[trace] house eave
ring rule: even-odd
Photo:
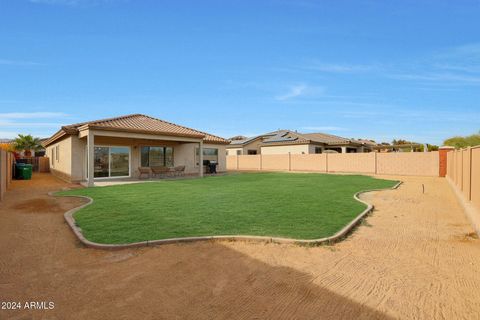
[[[110,127],[90,125],[85,125],[78,128],[78,131],[81,132],[87,130],[93,130],[108,131],[117,132],[136,133],[154,135],[160,135],[176,137],[196,138],[200,139],[205,138],[205,134],[188,134],[176,133],[161,131],[156,131],[136,129],[124,128]]]

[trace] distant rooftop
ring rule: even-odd
[[[344,145],[348,144],[365,145],[373,146],[377,145],[375,142],[363,139],[351,139],[324,133],[300,133],[290,130],[279,130],[276,131],[252,137],[248,137],[238,136],[231,139],[230,145],[243,145],[248,144],[258,139],[262,139],[262,144],[304,144],[315,143],[329,145]]]

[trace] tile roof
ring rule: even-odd
[[[324,143],[330,145],[336,145],[343,144],[356,143],[353,140],[333,135],[322,133],[309,133],[307,134],[303,134],[303,136],[312,141],[317,142]]]
[[[286,130],[279,130],[273,135],[263,140],[263,143],[309,143],[308,139],[306,139],[300,134],[299,133]]]
[[[358,139],[355,141],[357,141],[365,145],[374,146],[378,146],[378,142],[377,144],[375,141],[364,139]]]
[[[329,134],[321,133],[299,133],[295,131],[287,130],[279,130],[270,133],[240,140],[231,141],[230,146],[245,145],[259,138],[263,138],[262,144],[267,145],[276,145],[280,144],[284,145],[295,144],[308,144],[313,143],[313,144],[336,145],[375,145],[375,143],[368,140],[358,140],[345,138]]]
[[[237,136],[230,139],[230,145],[244,145],[261,138],[266,138],[277,135],[280,132],[284,132],[287,130],[280,130],[276,131],[251,137]]]
[[[204,142],[207,143],[228,144],[229,143],[226,139],[207,133],[148,116],[141,114],[132,114],[118,117],[85,122],[64,126],[45,143],[45,145],[50,144],[65,134],[77,134],[80,130],[90,129],[105,130],[155,134],[196,138],[203,138]]]

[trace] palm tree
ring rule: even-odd
[[[25,135],[19,134],[17,138],[14,140],[15,148],[18,150],[25,150],[25,156],[29,157],[30,155],[31,157],[31,150],[37,151],[38,150],[43,148],[41,144],[40,139],[31,135]]]

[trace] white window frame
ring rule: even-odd
[[[131,178],[132,158],[131,146],[115,145],[94,145],[94,149],[96,147],[104,147],[109,148],[108,156],[108,168],[109,176],[107,177],[94,177],[94,180],[103,180],[120,179]],[[114,147],[119,147],[128,148],[129,159],[128,161],[129,163],[128,168],[129,172],[128,176],[113,176],[115,177],[110,176],[111,174],[110,166],[111,160],[111,155],[110,148],[113,148],[111,147],[116,148]],[[86,158],[86,178],[88,179],[89,172],[88,171],[88,149],[87,149],[85,154]]]

